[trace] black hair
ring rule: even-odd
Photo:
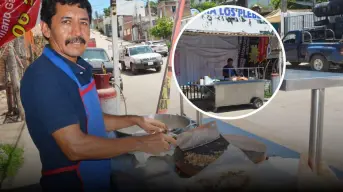
[[[227,62],[232,62],[234,60],[232,58],[228,58]]]
[[[57,12],[56,7],[57,3],[59,3],[62,5],[79,5],[79,8],[86,9],[88,13],[89,19],[90,24],[92,20],[92,9],[91,5],[88,0],[42,0],[42,4],[40,16],[42,21],[48,24],[49,28],[51,28],[51,22],[52,18],[56,13]]]

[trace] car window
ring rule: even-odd
[[[148,53],[153,53],[154,51],[148,46],[139,46],[141,47],[137,47],[129,48],[130,55],[134,55]]]
[[[296,43],[296,34],[292,33],[291,33],[287,35],[286,36],[283,40],[284,45],[285,44],[289,44]]]
[[[106,52],[104,51],[106,50],[96,50],[86,49],[86,50],[82,56],[82,58],[86,60],[87,61],[106,61],[104,62],[110,61]]]

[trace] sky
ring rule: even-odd
[[[93,16],[95,13],[95,11],[98,11],[99,14],[103,14],[103,9],[109,7],[110,5],[110,0],[89,0],[90,4],[91,3],[93,11]]]

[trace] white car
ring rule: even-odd
[[[145,43],[150,46],[154,51],[155,52],[160,54],[164,56],[167,56],[168,54],[168,47],[164,41],[149,41]]]
[[[121,53],[120,56],[120,64],[121,62],[122,71],[125,71],[126,69],[130,69],[133,74],[137,74],[139,70],[144,69],[149,69],[153,68],[154,69],[158,72],[160,72],[163,64],[163,60],[161,55],[157,53],[154,52],[150,46],[146,45],[135,45],[133,46],[129,46],[124,48]]]

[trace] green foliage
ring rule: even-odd
[[[172,19],[166,17],[162,17],[162,18],[157,19],[156,24],[152,29],[151,27],[150,33],[152,36],[165,39],[169,39],[171,36],[172,35],[173,21]]]
[[[20,148],[14,148],[12,145],[8,144],[0,144],[0,150],[4,151],[5,155],[6,153],[7,158],[4,158],[4,156],[0,157],[0,178],[7,177],[11,177],[15,176],[18,171],[21,167],[24,162],[24,160],[23,156],[24,150]],[[7,170],[6,172],[6,168],[7,166]]]
[[[109,8],[104,8],[103,11],[105,16],[108,17],[110,16],[111,12],[111,7],[107,7]]]
[[[292,9],[303,8],[307,6],[305,6],[299,5],[295,3],[297,1],[295,0],[287,0],[287,7],[288,9]],[[277,9],[281,7],[281,0],[271,0],[270,4],[271,4],[274,9]],[[329,0],[316,0],[316,3],[326,2]],[[313,2],[314,1],[310,0],[309,2]]]
[[[219,5],[215,2],[206,2],[198,4],[195,4],[194,2],[192,3],[191,4],[191,8],[197,9],[197,10],[201,12],[214,7],[218,6]]]

